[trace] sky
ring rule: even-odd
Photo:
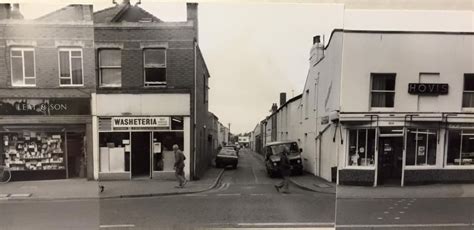
[[[302,93],[309,66],[309,52],[312,45],[312,38],[316,35],[323,35],[327,44],[332,30],[336,28],[369,29],[404,29],[408,28],[420,30],[462,30],[473,27],[472,4],[471,10],[465,14],[440,12],[439,9],[456,9],[470,7],[468,1],[459,0],[431,5],[424,0],[414,1],[394,1],[390,8],[412,7],[412,11],[406,11],[394,13],[377,4],[360,4],[368,1],[346,0],[347,4],[335,4],[336,0],[321,0],[322,3],[223,3],[203,2],[199,4],[199,44],[211,75],[209,82],[209,110],[218,116],[220,122],[226,125],[231,122],[231,132],[235,134],[252,131],[257,123],[268,116],[272,103],[279,103],[279,92],[287,92],[287,99]],[[164,21],[186,21],[186,6],[184,2],[157,2],[150,0],[142,0],[141,7]],[[20,6],[21,12],[28,18],[35,18],[66,5],[72,1],[50,1],[39,8],[36,4],[25,2]],[[111,0],[94,0],[94,11],[113,6]],[[414,14],[413,10],[429,9],[432,11]],[[368,12],[359,8],[371,8]],[[429,0],[433,2],[444,2],[441,0]],[[137,1],[131,0],[132,5]]]

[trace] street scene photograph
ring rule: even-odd
[[[368,0],[230,1],[86,0],[0,0],[0,230],[99,229],[129,230],[142,229],[269,229],[437,229],[474,230],[474,2],[470,0]]]

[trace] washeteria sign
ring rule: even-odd
[[[112,117],[112,126],[115,128],[120,128],[141,127],[153,127],[162,128],[169,127],[170,125],[170,118],[168,117]]]

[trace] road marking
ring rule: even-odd
[[[380,220],[384,219],[381,217],[376,218],[379,220]]]
[[[400,218],[401,217],[396,217],[393,219],[399,220]]]
[[[250,226],[248,227],[255,226],[294,226],[334,226],[334,223],[313,222],[308,222],[304,223],[299,222],[295,223],[240,223],[236,224],[239,226],[244,227]]]
[[[261,196],[266,194],[249,194],[252,196]]]
[[[0,194],[0,198],[6,198],[11,194]]]
[[[252,171],[255,181],[256,184],[259,184],[259,182],[255,172],[254,167],[252,167]]]
[[[238,193],[234,193],[230,194],[217,194],[217,196],[239,196],[242,194]]]
[[[209,195],[206,194],[187,194],[184,196],[195,197],[204,197]]]
[[[23,198],[30,197],[31,195],[31,193],[25,193],[23,194],[10,194],[10,196],[8,197],[13,198]]]
[[[136,226],[133,224],[118,224],[116,225],[101,225],[98,227],[103,228],[133,228]]]
[[[339,228],[422,228],[443,227],[465,227],[474,226],[473,224],[469,223],[449,223],[445,224],[383,224],[363,225],[337,225],[334,227]]]

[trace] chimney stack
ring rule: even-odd
[[[273,113],[277,111],[278,109],[278,107],[276,103],[273,103],[271,108],[271,112]]]
[[[24,18],[20,11],[20,7],[18,3],[13,3],[15,4],[11,4],[10,13],[10,19],[22,19]]]
[[[0,3],[0,20],[5,19],[11,18],[10,17],[10,8],[11,8],[10,4],[2,3]]]
[[[321,42],[320,39],[320,35],[317,35],[313,37],[313,45]]]
[[[187,21],[193,21],[193,25],[195,33],[195,38],[197,42],[198,40],[198,3],[186,3],[187,9]]]
[[[280,95],[280,106],[284,105],[286,102],[286,93],[285,92],[281,92]]]

